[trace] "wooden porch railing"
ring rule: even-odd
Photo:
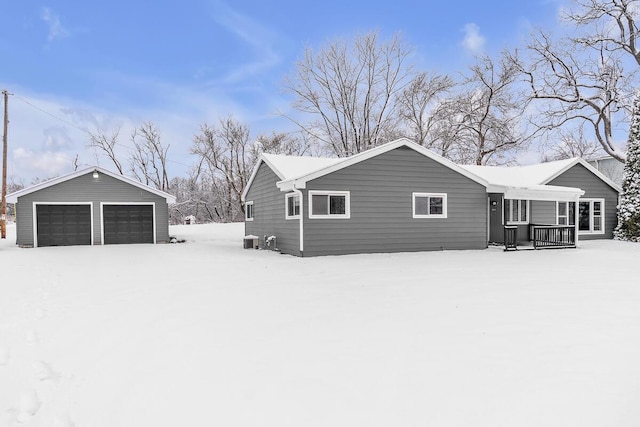
[[[571,225],[542,225],[530,224],[530,236],[535,249],[554,248],[576,248],[575,233],[575,226]]]
[[[504,226],[504,237],[505,251],[512,250],[517,250],[517,232],[518,226]]]

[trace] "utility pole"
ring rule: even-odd
[[[3,152],[2,175],[1,201],[0,214],[0,236],[2,239],[6,239],[6,198],[7,182],[7,143],[8,121],[8,94],[7,90],[3,90],[2,93],[4,97],[4,121],[3,144]]]

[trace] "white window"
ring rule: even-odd
[[[575,225],[575,202],[557,202],[557,210],[556,208],[557,216],[557,225]]]
[[[350,219],[350,192],[346,191],[309,191],[309,218],[323,218]]]
[[[413,218],[447,218],[447,193],[413,193]]]
[[[529,224],[529,215],[528,202],[527,200],[505,199],[505,215],[506,223],[510,225],[519,224]]]
[[[254,217],[254,210],[253,201],[250,201],[245,203],[245,220],[248,221],[253,221]]]
[[[578,229],[580,234],[605,234],[604,219],[604,206],[605,202],[604,199],[580,199],[578,207]]]
[[[300,198],[298,194],[294,193],[286,194],[286,198],[285,209],[286,209],[285,216],[286,219],[295,219],[299,218],[300,214]]]

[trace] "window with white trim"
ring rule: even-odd
[[[605,199],[580,199],[578,206],[578,229],[580,234],[604,234],[605,232],[604,219]]]
[[[413,192],[413,218],[447,218],[447,193],[421,193]]]
[[[341,219],[350,219],[350,191],[309,191],[309,218],[314,219],[324,218]]]
[[[300,198],[299,194],[293,193],[287,193],[285,201],[285,210],[286,208],[285,217],[287,219],[295,219],[299,218],[300,214]]]
[[[245,220],[248,221],[253,221],[254,217],[254,210],[253,201],[250,201],[245,203]]]
[[[529,224],[529,215],[528,202],[527,200],[511,199],[505,199],[505,217],[507,225],[524,224]]]
[[[557,216],[557,225],[575,225],[575,202],[557,202],[557,210],[556,208]]]

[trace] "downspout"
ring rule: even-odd
[[[304,247],[304,230],[303,226],[304,208],[303,195],[302,191],[296,188],[295,189],[295,182],[292,189],[292,191],[299,196],[300,204],[299,229],[299,244],[300,256],[303,257]]]

